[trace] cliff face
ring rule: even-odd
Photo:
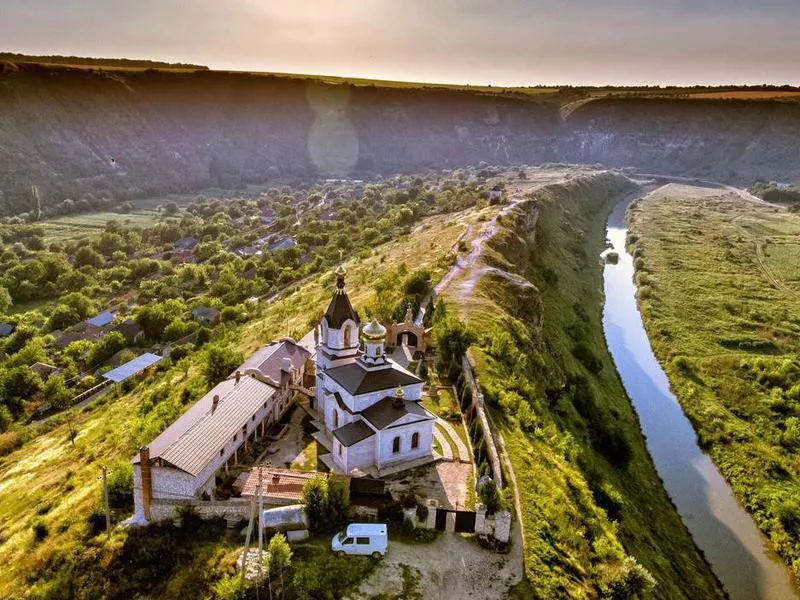
[[[243,183],[331,174],[369,175],[487,163],[596,162],[676,175],[704,176],[740,181],[757,177],[786,179],[800,176],[800,104],[771,102],[733,102],[598,100],[582,106],[565,120],[560,117],[558,97],[542,96],[542,100],[445,90],[331,86],[272,76],[212,72],[92,71],[1,63],[0,68],[0,214],[28,211],[30,185],[38,185],[44,206],[89,195],[120,200],[214,186],[231,187]]]

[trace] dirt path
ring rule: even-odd
[[[381,564],[350,598],[354,600],[363,600],[382,594],[392,598],[417,598],[429,600],[468,599],[494,599],[504,597],[510,588],[522,580],[522,549],[520,544],[512,544],[511,551],[505,555],[497,554],[482,548],[475,541],[453,533],[444,533],[432,544],[408,544],[390,540],[389,550]],[[403,588],[403,566],[419,579],[415,585]]]

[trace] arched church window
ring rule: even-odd
[[[339,422],[338,411],[334,409],[333,413],[333,417],[334,427],[337,428],[339,427]]]
[[[411,448],[416,450],[419,446],[419,433],[415,431],[412,435],[411,442]]]
[[[393,439],[392,451],[395,455],[396,454],[400,452],[400,437],[398,436]]]
[[[345,347],[349,347],[351,343],[351,340],[352,326],[348,324],[344,329],[344,345]]]

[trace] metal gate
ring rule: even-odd
[[[458,532],[472,533],[475,531],[476,513],[471,511],[456,511],[455,520],[455,531]]]
[[[469,533],[475,532],[476,513],[472,511],[458,511],[450,509],[436,508],[435,529],[445,531],[447,530],[448,519],[449,515],[453,514],[454,530],[451,526],[451,531]]]
[[[455,512],[446,509],[438,508],[437,507],[436,512],[435,527],[437,530],[446,531],[447,517],[450,512]]]

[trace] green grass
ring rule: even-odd
[[[625,555],[635,556],[658,580],[654,595],[663,598],[722,597],[721,589],[698,551],[665,492],[649,456],[636,417],[607,352],[601,328],[602,274],[600,257],[605,237],[605,218],[615,199],[630,189],[621,179],[607,175],[587,175],[569,184],[551,186],[506,216],[486,258],[491,265],[521,274],[537,286],[524,288],[496,275],[484,275],[473,298],[458,301],[459,309],[483,339],[473,353],[496,427],[502,432],[516,476],[521,499],[526,576],[537,597],[592,597],[598,595]],[[602,366],[599,373],[590,372],[572,353],[578,339],[584,342]],[[518,404],[528,402],[535,415],[533,428],[524,432],[516,418]],[[585,382],[586,392],[566,385],[576,377]],[[538,216],[534,242],[530,225],[536,212]]]
[[[800,216],[744,201],[734,195],[710,196],[688,187],[668,186],[640,201],[630,216],[632,231],[638,238],[633,247],[643,258],[639,276],[649,279],[650,298],[639,302],[653,349],[669,377],[672,388],[697,431],[699,439],[730,484],[741,504],[747,508],[782,556],[800,578],[800,510],[795,500],[800,497],[800,439],[794,443],[784,435],[789,419],[800,417],[800,365],[797,361],[800,338]],[[763,266],[755,248],[763,248]]]
[[[62,216],[45,220],[39,223],[44,229],[46,242],[73,239],[84,235],[97,233],[103,230],[107,222],[114,220],[119,222],[126,226],[143,227],[149,226],[158,220],[161,216],[154,210],[136,210],[126,213],[109,211],[84,213]]]

